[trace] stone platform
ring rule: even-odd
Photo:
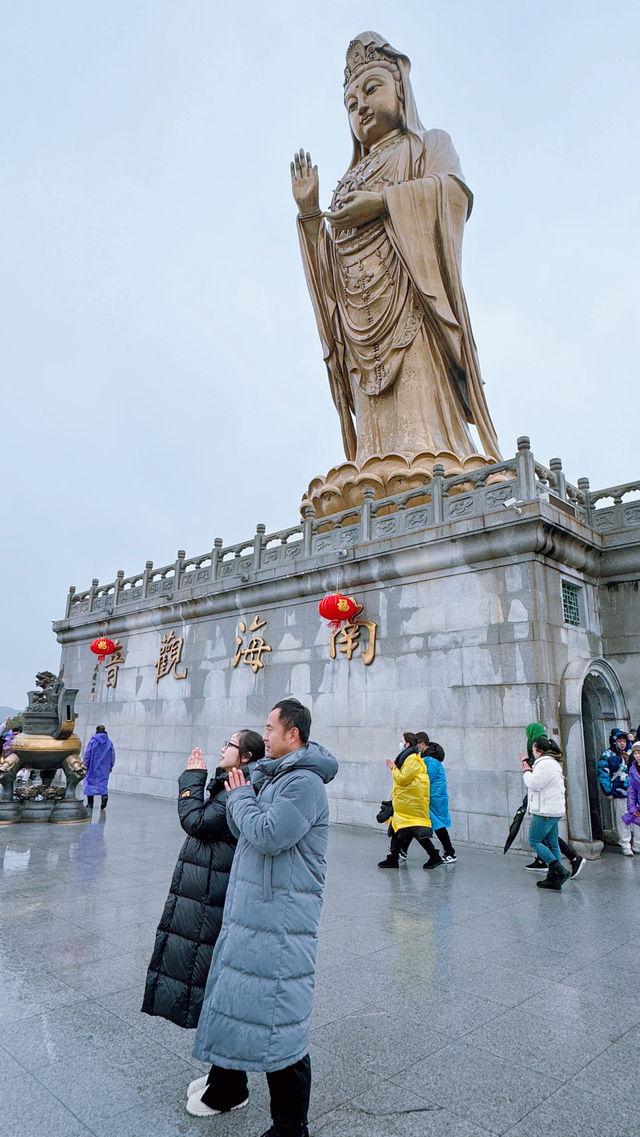
[[[457,864],[425,873],[419,848],[410,849],[408,866],[393,873],[375,868],[387,845],[383,835],[337,825],[332,830],[312,1032],[311,1137],[617,1137],[637,1132],[637,1097],[634,1059],[640,1043],[640,1011],[629,992],[635,954],[640,947],[640,860],[607,852],[555,895],[539,891],[523,856],[459,846]],[[269,1127],[265,1078],[251,1074],[249,1108],[211,1121],[188,1117],[184,1109],[186,1084],[205,1069],[191,1057],[193,1033],[140,1013],[144,976],[182,835],[174,802],[113,793],[107,811],[86,827],[20,826],[0,830],[1,959],[0,1042],[2,1137],[202,1137],[257,1137]],[[627,1071],[611,1091],[612,1071]]]
[[[61,645],[65,681],[78,688],[78,731],[86,737],[104,722],[118,752],[112,786],[129,792],[171,796],[190,749],[198,744],[212,765],[228,732],[246,725],[261,730],[270,707],[288,692],[311,706],[314,732],[341,760],[341,772],[330,788],[333,820],[373,827],[379,801],[390,794],[385,758],[396,755],[403,730],[425,730],[445,747],[456,839],[498,845],[523,793],[518,758],[526,722],[539,719],[560,741],[567,755],[570,835],[594,855],[611,836],[611,820],[594,781],[595,764],[612,724],[640,720],[640,503],[635,498],[640,482],[593,492],[584,478],[575,487],[566,481],[559,458],[541,465],[523,437],[513,458],[455,477],[435,473],[429,485],[379,500],[366,486],[361,504],[327,518],[306,510],[303,523],[270,535],[261,524],[250,541],[226,547],[218,538],[209,552],[190,558],[181,550],[173,564],[158,568],[148,561],[142,572],[69,594],[66,615],[53,626]],[[364,604],[357,640],[334,640],[317,607],[323,595],[338,590]],[[118,642],[117,655],[97,671],[88,643],[103,634]]]

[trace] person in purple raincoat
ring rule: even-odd
[[[115,750],[104,725],[97,725],[95,733],[89,741],[84,752],[83,761],[87,770],[82,789],[87,797],[87,806],[92,809],[94,801],[94,795],[101,795],[101,809],[105,810],[108,800],[108,779],[115,762]]]
[[[640,741],[635,741],[632,746],[629,755],[629,768],[628,772],[629,780],[627,799],[628,811],[622,816],[622,820],[628,827],[635,826],[637,830],[632,829],[632,851],[640,854]]]

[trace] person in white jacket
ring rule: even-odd
[[[536,855],[549,866],[545,879],[536,882],[537,887],[559,891],[571,874],[562,866],[560,850],[558,844],[558,822],[565,814],[565,785],[561,762],[562,754],[556,742],[544,736],[533,741],[533,767],[529,763],[527,756],[521,754],[521,763],[528,796],[528,811],[531,816],[529,834],[529,842]]]

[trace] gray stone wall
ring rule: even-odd
[[[640,721],[640,559],[639,555],[637,579],[614,582],[600,589],[600,605],[603,629],[604,655],[614,663],[626,694],[633,727],[637,728]]]
[[[64,678],[78,688],[79,730],[86,739],[97,722],[105,721],[119,757],[112,782],[115,789],[174,797],[177,777],[192,746],[201,745],[212,768],[222,740],[243,725],[260,729],[273,702],[291,692],[313,708],[313,735],[337,754],[342,766],[330,793],[335,821],[372,825],[379,800],[389,795],[389,776],[384,761],[397,753],[402,729],[425,729],[446,749],[454,834],[460,840],[493,845],[504,841],[505,823],[523,796],[517,755],[523,744],[523,724],[539,718],[558,732],[557,711],[562,674],[569,660],[600,653],[601,643],[594,586],[578,574],[589,595],[588,627],[567,628],[562,619],[561,580],[566,571],[523,553],[486,566],[468,565],[356,589],[367,620],[378,624],[376,658],[366,668],[357,653],[351,658],[329,659],[329,629],[316,610],[323,591],[285,603],[261,602],[260,589],[254,589],[253,602],[228,614],[159,624],[118,633],[125,659],[115,689],[108,689],[100,671],[93,703],[88,698],[94,658],[88,653],[86,640],[63,647]],[[245,663],[232,667],[239,618],[248,626],[255,615],[268,622],[261,632],[272,649],[257,675]],[[185,640],[179,669],[187,667],[187,678],[175,680],[173,672],[157,681],[155,667],[163,634],[170,630]]]
[[[571,733],[568,788],[572,837],[590,840],[589,812],[578,713],[581,680],[593,660],[611,652],[636,691],[640,642],[637,595],[631,583],[612,587],[638,559],[640,529],[620,505],[594,513],[588,491],[567,486],[558,462],[549,470],[534,462],[524,438],[517,454],[491,483],[495,468],[477,472],[475,489],[438,475],[432,487],[377,503],[372,499],[330,523],[306,517],[303,526],[267,536],[260,525],[255,540],[225,550],[217,540],[212,553],[188,560],[181,551],[174,565],[156,571],[148,561],[144,573],[69,595],[66,618],[56,623],[66,684],[78,688],[79,731],[86,741],[99,721],[106,724],[119,756],[111,784],[121,790],[172,797],[190,749],[201,746],[211,770],[228,733],[245,725],[261,729],[269,709],[283,695],[292,693],[312,707],[314,736],[340,759],[340,773],[329,789],[334,821],[374,826],[378,803],[391,792],[385,759],[398,753],[401,731],[424,729],[445,748],[455,840],[499,846],[523,793],[518,757],[527,721],[541,720],[556,737]],[[321,596],[338,589],[365,604],[361,619],[377,623],[376,658],[368,667],[356,651],[352,659],[329,657],[330,631],[316,609]],[[95,636],[105,633],[121,642],[124,659],[115,688],[107,686],[104,668],[99,671],[93,702],[90,696],[94,659],[87,647]],[[242,660],[233,667],[240,621],[248,628],[255,616],[266,622],[259,632],[271,648],[257,674]],[[178,671],[187,668],[185,679],[155,674],[162,638],[172,632],[184,641]],[[566,622],[562,597],[562,580],[581,588],[579,627]]]

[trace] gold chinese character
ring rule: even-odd
[[[347,661],[351,660],[355,651],[360,647],[360,656],[365,666],[370,665],[375,656],[377,626],[376,622],[360,621],[348,621],[343,627],[332,632],[329,652],[331,660],[336,658],[336,644],[341,654],[346,655]],[[367,647],[363,649],[360,634],[362,628],[367,628],[369,635]]]
[[[106,687],[116,688],[119,668],[125,661],[121,651],[121,644],[119,640],[115,640],[115,650],[108,659],[105,667]]]
[[[181,660],[183,637],[176,637],[173,629],[169,634],[162,636],[159,658],[156,663],[156,684],[163,677],[169,674],[173,668],[175,679],[186,679],[188,670],[186,666],[182,672],[178,672],[177,666]]]
[[[241,634],[236,634],[236,650],[232,664],[234,670],[241,661],[251,667],[254,675],[265,666],[262,656],[263,652],[272,652],[272,647],[267,644],[262,635],[252,635],[247,646],[244,646],[243,637],[247,631],[245,621],[238,621],[238,630]],[[266,626],[267,620],[261,620],[257,615],[252,621],[249,630],[251,634]]]

